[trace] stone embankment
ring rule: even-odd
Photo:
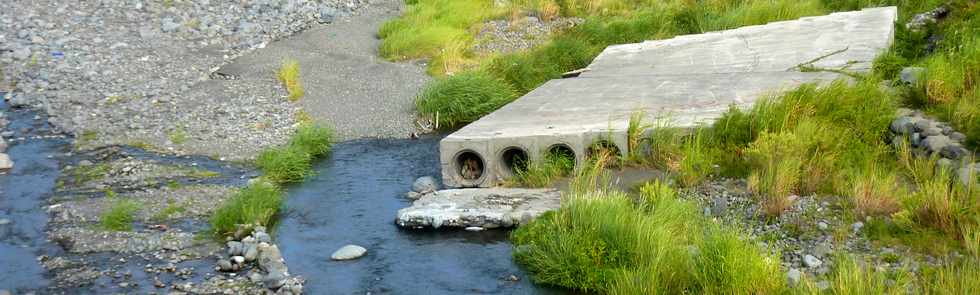
[[[938,158],[937,165],[955,172],[965,186],[972,182],[976,182],[980,176],[980,162],[976,162],[976,154],[963,145],[967,135],[953,129],[948,123],[940,121],[926,115],[920,111],[902,108],[898,111],[896,119],[891,123],[890,128],[893,136],[891,143],[897,150],[907,144],[912,148],[911,152],[920,157],[934,157]]]

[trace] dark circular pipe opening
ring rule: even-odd
[[[526,171],[528,167],[529,163],[529,157],[527,152],[521,148],[517,147],[507,147],[501,154],[502,167],[503,167],[506,173],[513,174],[519,171]]]
[[[477,181],[483,177],[485,164],[482,158],[475,152],[467,150],[459,153],[456,157],[456,163],[457,171],[462,179],[466,181]]]
[[[575,168],[576,162],[576,155],[573,149],[567,145],[559,143],[551,146],[546,150],[545,159],[546,162],[550,162],[551,165],[555,165],[566,172],[571,172]]]
[[[594,156],[600,152],[608,152],[610,156],[615,157],[619,157],[622,155],[618,146],[611,142],[606,140],[600,140],[592,144],[588,149],[587,156]]]

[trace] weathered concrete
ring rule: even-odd
[[[440,144],[443,181],[449,187],[492,187],[512,175],[512,161],[507,161],[505,154],[522,153],[533,161],[542,157],[544,152],[556,146],[563,146],[574,152],[579,163],[584,159],[589,147],[600,140],[614,145],[621,151],[626,151],[628,119],[633,112],[643,112],[649,121],[666,118],[676,127],[689,127],[714,120],[730,107],[749,108],[759,97],[807,83],[826,83],[847,76],[831,71],[801,71],[800,64],[813,68],[866,72],[877,55],[892,44],[897,10],[894,6],[779,22],[704,34],[679,36],[672,39],[611,46],[604,50],[579,77],[550,81],[514,102],[446,137]],[[464,177],[461,171],[467,158],[475,159],[482,173]]]
[[[474,227],[487,228],[510,227],[525,223],[545,212],[559,208],[560,202],[560,192],[552,189],[518,189],[491,188],[487,189],[458,189],[444,190],[424,195],[410,207],[399,210],[396,221],[399,226],[412,228],[429,227],[435,228],[444,227],[457,227],[461,228]]]

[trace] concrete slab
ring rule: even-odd
[[[424,195],[421,199],[414,201],[411,207],[400,209],[397,215],[396,224],[402,227],[414,228],[465,227],[495,228],[502,227],[513,227],[527,222],[545,212],[558,209],[560,204],[560,192],[553,189],[517,189],[491,188],[489,189],[456,189],[444,190]]]
[[[715,120],[731,106],[749,108],[758,98],[793,88],[805,83],[827,83],[847,76],[829,71],[801,72],[798,66],[805,63],[820,68],[867,72],[874,58],[892,44],[897,10],[894,6],[779,22],[724,31],[632,44],[610,46],[598,56],[583,74],[576,78],[552,80],[515,101],[446,137],[440,144],[443,179],[448,187],[493,187],[506,180],[508,163],[501,156],[503,150],[520,148],[532,159],[539,159],[544,151],[557,144],[568,146],[581,164],[589,146],[603,139],[626,153],[626,130],[631,113],[643,111],[649,119],[670,118],[672,126],[689,127]],[[479,175],[472,173],[472,161],[466,159],[478,159]]]

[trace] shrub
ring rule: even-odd
[[[803,165],[802,156],[797,152],[805,147],[793,133],[780,133],[776,134],[767,132],[762,134],[749,148],[747,152],[754,169],[748,180],[749,188],[761,203],[767,215],[772,216],[780,215],[791,203],[788,197],[795,192],[800,182],[800,172]]]
[[[300,66],[298,61],[293,59],[286,59],[283,63],[277,73],[277,77],[287,90],[288,94],[288,99],[291,101],[298,101],[304,94],[304,90],[299,80],[300,72]]]
[[[415,101],[419,112],[424,115],[435,118],[439,127],[447,129],[456,127],[474,121],[508,103],[515,99],[517,95],[508,85],[481,72],[469,72],[437,80],[427,86]]]
[[[676,178],[682,186],[689,187],[695,186],[708,178],[714,170],[713,156],[712,151],[707,145],[707,141],[706,137],[703,133],[699,132],[692,136],[688,137],[681,146],[681,156],[676,171]]]
[[[114,197],[114,194],[107,194],[107,197],[112,203],[108,209],[104,211],[100,217],[100,223],[103,229],[114,231],[128,231],[132,230],[132,224],[134,220],[133,214],[140,209],[141,205],[137,201],[129,199]]]
[[[234,233],[238,225],[243,224],[261,225],[269,227],[275,222],[275,218],[283,204],[283,193],[273,184],[262,181],[258,181],[240,190],[220,207],[216,211],[210,220],[213,233],[217,236],[224,236]]]
[[[312,159],[310,154],[302,146],[290,146],[268,149],[261,152],[256,160],[256,164],[260,170],[264,171],[264,177],[273,182],[278,184],[282,184],[301,181],[311,174],[312,164]]]

